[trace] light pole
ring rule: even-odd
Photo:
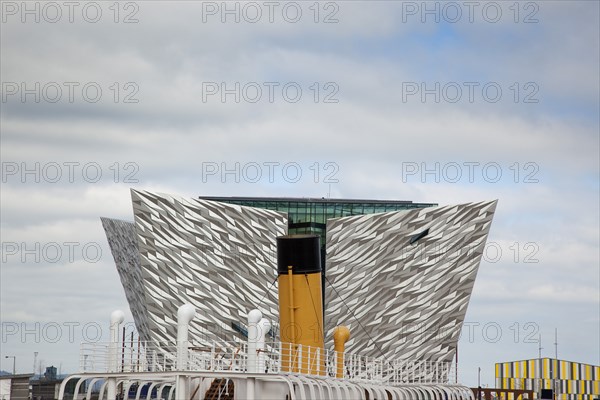
[[[16,373],[16,356],[7,356],[9,355],[5,356],[5,358],[13,358],[13,375],[17,374]]]

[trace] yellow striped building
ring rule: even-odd
[[[594,400],[600,397],[600,366],[547,358],[536,359],[499,363],[495,364],[496,387],[503,389],[522,389],[533,390],[539,396],[541,389],[553,389],[557,400]]]

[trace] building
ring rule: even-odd
[[[556,400],[594,400],[600,397],[600,366],[548,358],[533,359],[499,363],[495,364],[496,387],[504,389],[525,389],[532,390],[539,395],[543,389],[552,390]]]
[[[334,218],[398,211],[437,206],[435,203],[414,203],[410,201],[386,200],[339,199],[295,198],[270,198],[248,197],[214,197],[204,196],[199,199],[206,200],[283,212],[288,214],[288,234],[316,234],[321,236],[321,245],[325,249],[327,221]]]
[[[305,198],[284,198],[244,197],[212,197],[204,196],[199,199],[206,200],[283,212],[288,215],[288,234],[315,234],[321,236],[321,265],[323,266],[322,281],[326,283],[326,243],[327,223],[330,219],[361,215],[365,215],[438,206],[434,203],[415,203],[411,201],[389,200],[345,199]],[[325,299],[325,285],[323,285],[322,295]]]
[[[0,375],[0,400],[25,400],[29,399],[29,381],[33,374],[17,374],[15,375]]]
[[[58,399],[61,385],[63,382],[63,378],[57,374],[57,367],[51,366],[46,368],[46,370],[43,375],[36,379],[31,379],[29,383],[31,390],[31,395],[30,399],[35,400],[51,400]],[[67,382],[65,389],[65,395],[62,400],[67,400],[72,399],[76,384],[76,382]]]
[[[174,344],[177,308],[185,303],[192,304],[200,313],[190,325],[190,337],[201,343],[228,343],[234,338],[245,340],[245,318],[250,309],[259,308],[274,327],[270,335],[278,337],[278,313],[275,254],[277,237],[290,233],[315,233],[321,235],[322,257],[325,261],[323,285],[324,298],[325,336],[329,342],[334,326],[345,323],[353,331],[347,350],[377,357],[448,361],[453,357],[496,205],[495,201],[436,207],[432,205],[402,201],[238,198],[208,198],[190,199],[132,189],[134,223],[101,218],[141,339]]]

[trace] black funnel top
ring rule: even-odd
[[[316,235],[288,235],[286,236],[277,237],[277,257],[278,275],[288,274],[288,266],[293,266],[293,274],[321,273],[321,263],[320,236]]]

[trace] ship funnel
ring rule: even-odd
[[[316,235],[290,235],[277,238],[277,253],[280,323],[280,333],[282,345],[282,370],[286,371],[318,375],[325,375],[324,358],[323,312],[321,272],[320,237]]]

